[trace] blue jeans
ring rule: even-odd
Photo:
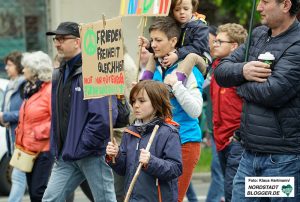
[[[221,198],[224,197],[224,178],[223,173],[221,168],[218,154],[216,148],[215,142],[213,138],[213,136],[211,133],[211,145],[212,153],[211,172],[211,181],[210,185],[206,199],[206,202],[220,202]]]
[[[266,154],[251,152],[246,150],[243,154],[240,163],[237,173],[234,179],[234,184],[232,202],[241,202],[239,201],[248,202],[261,202],[265,201],[276,202],[300,202],[300,155],[292,155],[270,154]],[[279,177],[294,177],[295,183],[294,194],[295,192],[295,197],[291,198],[282,198],[278,197],[270,198],[265,198],[245,197],[245,177],[256,177],[270,177],[274,176]]]
[[[240,142],[236,141],[232,141],[230,144],[218,153],[219,155],[220,164],[223,172],[224,178],[224,182],[225,200],[226,202],[230,202],[232,197],[233,181],[240,163],[241,157],[244,150],[244,148],[242,147]]]
[[[12,174],[11,179],[12,177],[12,185],[8,200],[8,202],[21,202],[25,192],[26,188],[26,176],[25,172],[18,170],[20,169],[14,168],[13,169]]]
[[[114,187],[114,183],[112,171],[110,167],[105,163],[104,155],[100,157],[96,156],[88,157],[75,161],[71,162],[67,162],[63,161],[61,157],[55,162],[47,188],[43,197],[43,202],[64,202],[67,197],[86,179],[91,189],[93,196],[95,202],[116,202]]]
[[[186,193],[186,195],[188,199],[189,202],[198,202],[197,194],[195,192],[191,181],[190,184]]]

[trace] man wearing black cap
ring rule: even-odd
[[[46,32],[46,35],[54,35],[53,41],[58,53],[62,56],[64,60],[59,68],[54,70],[52,81],[52,116],[51,139],[51,150],[56,159],[47,188],[42,201],[65,201],[66,197],[70,195],[82,181],[87,180],[92,192],[95,201],[100,201],[107,202],[116,201],[114,190],[112,171],[106,163],[104,158],[105,152],[105,148],[109,139],[108,97],[95,99],[83,100],[82,71],[81,42],[79,32],[79,24],[72,22],[62,22],[55,31]],[[113,121],[115,122],[117,111],[117,102],[115,97],[113,97]]]

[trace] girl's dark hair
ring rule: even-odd
[[[164,119],[168,118],[172,118],[172,106],[170,102],[169,93],[168,89],[166,87],[163,83],[151,80],[143,80],[135,85],[132,89],[130,93],[130,103],[133,107],[133,103],[137,94],[143,90],[145,90],[147,93],[149,97],[154,110],[156,110],[156,116],[161,118]]]
[[[7,55],[4,59],[4,63],[7,64],[8,61],[11,61],[14,65],[15,63],[16,67],[18,74],[22,74],[23,67],[21,63],[22,57],[22,53],[17,51],[13,52],[12,52]]]

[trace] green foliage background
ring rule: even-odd
[[[207,21],[211,24],[218,25],[231,22],[242,24],[246,28],[248,28],[249,23],[250,19],[253,0],[199,0],[200,8],[199,6],[199,11],[207,16]],[[258,12],[255,12],[254,24],[256,25],[259,24],[259,16]],[[256,0],[256,7],[259,1],[260,0]]]

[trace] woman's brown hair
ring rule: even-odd
[[[172,106],[170,102],[169,93],[168,89],[166,87],[163,83],[151,80],[145,80],[136,84],[132,89],[130,93],[130,103],[133,107],[133,102],[135,98],[135,97],[140,91],[145,90],[147,93],[149,97],[154,110],[156,110],[156,116],[161,118],[164,119],[168,118],[172,118]]]
[[[22,57],[22,53],[17,51],[15,51],[10,53],[4,58],[4,62],[6,65],[8,61],[11,61],[16,67],[16,71],[17,69],[18,74],[23,74],[23,67],[21,63]]]

